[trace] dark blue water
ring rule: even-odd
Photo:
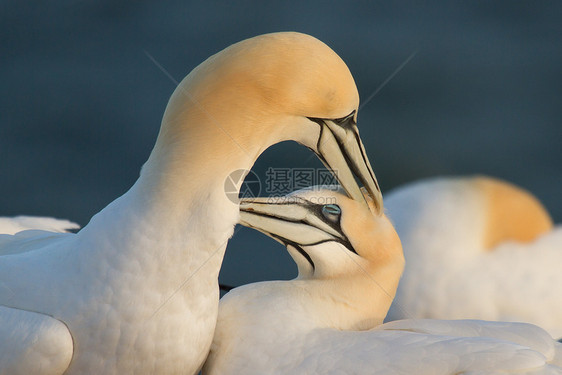
[[[562,202],[559,198],[562,182],[562,2],[464,2],[428,6],[379,2],[342,2],[333,6],[321,1],[303,4],[248,2],[219,7],[200,2],[88,1],[29,6],[16,1],[0,2],[0,215],[30,214],[68,218],[85,225],[91,216],[128,189],[133,183],[155,140],[162,113],[175,85],[146,57],[146,50],[178,81],[208,56],[241,39],[272,31],[293,30],[312,34],[330,45],[348,64],[355,77],[362,98],[368,98],[414,51],[419,51],[359,113],[359,127],[373,166],[384,190],[419,178],[441,175],[487,174],[504,178],[531,190],[543,201],[557,221],[562,221]],[[241,229],[230,242],[221,278],[224,283],[239,284],[257,280],[292,277],[296,270],[280,246],[257,233]],[[321,165],[302,147],[289,143],[273,147],[260,158],[254,170],[262,177],[268,167],[316,167]]]

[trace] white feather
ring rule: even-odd
[[[15,217],[0,217],[0,234],[14,234],[21,231],[28,230],[40,230],[63,233],[78,229],[81,227],[77,224],[67,220],[48,217],[22,216],[17,216]]]

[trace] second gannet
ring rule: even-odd
[[[562,226],[553,226],[550,216],[539,200],[528,192],[512,184],[490,177],[465,177],[461,178],[434,178],[406,185],[388,193],[384,200],[387,211],[403,243],[406,261],[406,268],[388,319],[418,318],[461,319],[466,318],[530,322],[547,329],[553,337],[562,337],[562,230]]]
[[[399,238],[389,220],[380,211],[374,215],[362,205],[337,192],[324,190],[302,190],[281,200],[266,198],[241,200],[241,224],[257,229],[284,244],[298,266],[298,276],[295,280],[254,283],[233,289],[221,299],[215,337],[203,373],[215,375],[224,374],[418,374],[509,373],[560,374],[562,362],[562,345],[556,342],[543,329],[529,324],[462,320],[402,320],[381,325],[393,298],[404,264],[404,260]]]
[[[295,140],[313,150],[336,175],[350,196],[362,199],[354,174],[374,196],[380,193],[359,136],[356,124],[358,93],[348,68],[335,52],[315,38],[297,33],[276,33],[256,37],[235,44],[208,59],[192,71],[176,88],[167,106],[156,143],[136,182],[129,191],[102,210],[78,234],[59,234],[29,242],[29,238],[9,242],[0,252],[9,254],[0,257],[0,373],[67,374],[128,374],[133,373],[192,374],[198,371],[208,353],[212,340],[218,308],[218,275],[227,242],[239,217],[237,201],[224,192],[225,180],[239,170],[247,171],[266,148],[283,140]]]

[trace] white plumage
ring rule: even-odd
[[[17,216],[15,217],[0,217],[0,234],[14,234],[21,231],[28,230],[40,230],[63,233],[78,229],[81,227],[77,224],[67,220],[48,217],[24,216]]]
[[[553,226],[548,214],[537,199],[524,190],[502,181],[485,177],[468,178],[437,178],[410,184],[392,191],[385,196],[385,207],[402,241],[406,262],[405,270],[388,316],[389,320],[408,318],[477,319],[530,322],[546,329],[555,337],[562,337],[562,274],[559,269],[562,264],[562,226]]]
[[[330,48],[314,38],[299,33],[279,33],[261,36],[238,43],[211,57],[195,69],[181,82],[168,103],[156,144],[137,181],[130,190],[103,209],[78,234],[26,231],[0,238],[0,330],[0,374],[26,373],[41,374],[127,374],[133,373],[182,374],[196,373],[206,357],[212,340],[218,308],[218,274],[227,242],[238,219],[237,198],[226,194],[224,188],[228,175],[249,169],[261,152],[271,145],[284,140],[295,140],[315,151],[331,169],[338,170],[338,178],[350,195],[358,197],[361,193],[350,168],[373,193],[376,184],[355,125],[358,96],[353,79],[345,64]]]
[[[0,217],[0,255],[5,255],[18,253],[36,249],[50,237],[52,240],[65,238],[61,234],[80,229],[78,224],[67,220],[48,217],[24,216],[17,216],[15,217]]]
[[[372,215],[366,208],[336,192],[308,190],[295,193],[285,201],[266,199],[245,200],[241,204],[241,223],[266,233],[285,245],[298,266],[299,274],[295,280],[264,282],[246,285],[232,290],[221,300],[217,327],[210,355],[203,369],[204,374],[508,374],[562,374],[562,346],[540,328],[531,324],[462,320],[404,320],[381,324],[393,298],[403,266],[403,260],[400,242],[390,222],[381,214]],[[319,201],[331,204],[314,204]]]

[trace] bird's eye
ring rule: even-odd
[[[324,205],[322,208],[322,213],[324,217],[332,222],[338,222],[341,214],[341,209],[338,205],[332,204],[327,204],[329,205]]]

